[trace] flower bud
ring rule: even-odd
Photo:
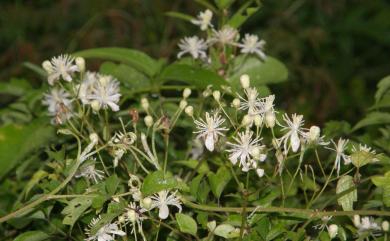
[[[90,104],[92,109],[96,112],[98,112],[101,108],[100,102],[96,100],[92,100]]]
[[[257,174],[260,178],[264,176],[265,172],[264,173],[264,169],[259,168],[255,170],[257,171],[256,172]]]
[[[127,218],[130,222],[134,223],[135,222],[137,217],[136,216],[135,210],[131,209],[127,211],[126,216],[127,214]]]
[[[256,127],[260,127],[262,125],[263,121],[263,120],[262,116],[258,115],[255,115],[254,120],[255,125]]]
[[[320,128],[317,126],[311,126],[309,130],[309,141],[311,142],[315,142],[319,139],[320,135]]]
[[[246,74],[242,75],[241,74],[240,81],[242,88],[246,89],[250,87],[250,77]]]
[[[147,198],[143,198],[141,202],[141,207],[146,208],[144,209],[149,210],[151,208],[152,204],[152,199],[149,197],[145,197]]]
[[[353,222],[356,227],[359,227],[361,223],[360,216],[358,215],[354,215],[353,218]]]
[[[265,115],[265,123],[268,128],[272,128],[275,126],[276,116],[275,118],[275,113],[273,112],[267,112]]]
[[[183,98],[188,98],[191,94],[191,89],[189,88],[185,88],[183,91]]]
[[[217,90],[213,92],[213,95],[214,99],[218,102],[220,99],[221,95],[220,91]]]
[[[334,224],[330,224],[332,225],[329,225],[328,230],[329,237],[332,239],[336,237],[338,232],[338,226]]]
[[[81,57],[76,57],[75,61],[76,65],[78,68],[80,72],[84,72],[85,70],[85,59]]]
[[[244,126],[248,126],[252,123],[252,119],[250,115],[245,115],[242,120],[241,124]]]
[[[240,99],[236,98],[234,100],[233,98],[233,102],[232,100],[231,106],[237,109],[240,107]]]
[[[91,142],[96,143],[97,143],[99,139],[97,134],[96,133],[92,133],[89,135],[89,139],[90,137]]]
[[[141,101],[141,107],[146,111],[147,111],[149,107],[149,103],[147,98],[142,98]]]
[[[387,221],[383,221],[381,227],[382,225],[382,229],[384,232],[388,232],[389,230],[389,222]]]
[[[188,116],[192,117],[193,115],[193,107],[192,106],[188,106],[185,108],[185,112]]]
[[[119,216],[118,218],[118,222],[122,224],[125,223],[125,217],[123,216]]]
[[[185,107],[186,109],[186,107],[188,104],[189,103],[185,100],[181,100],[179,106],[182,111]]]
[[[149,115],[148,115],[146,116],[145,116],[144,120],[145,124],[147,127],[151,127],[153,124],[153,117]]]
[[[53,67],[50,61],[49,60],[45,60],[42,64],[43,69],[49,74],[51,74],[53,71]]]
[[[261,153],[261,149],[259,147],[255,147],[250,150],[250,154],[254,159],[259,160],[260,158]]]

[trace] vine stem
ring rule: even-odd
[[[314,209],[291,208],[281,207],[261,207],[246,207],[246,211],[250,212],[269,213],[293,213],[306,214],[310,219],[315,217],[320,218],[326,216],[351,216],[355,215],[374,216],[390,216],[390,211],[372,210],[364,210],[342,211],[321,211]],[[196,209],[204,211],[221,212],[225,212],[242,213],[243,209],[242,207],[219,207],[203,205],[194,203],[182,198],[183,203],[187,206]]]

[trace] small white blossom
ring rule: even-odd
[[[259,97],[259,94],[256,88],[247,88],[243,90],[247,98],[245,98],[239,95],[240,100],[241,98],[240,108],[238,109],[243,110],[248,110],[248,114],[252,116],[260,113],[260,111],[259,107],[263,105]]]
[[[243,40],[241,41],[243,42],[238,44],[238,45],[241,49],[241,53],[248,54],[257,54],[261,59],[265,60],[266,58],[266,56],[264,52],[263,52],[266,42],[263,40],[259,40],[258,36],[249,34],[246,34]]]
[[[95,163],[93,162],[89,163],[88,164],[81,167],[79,172],[74,176],[77,178],[84,177],[97,183],[104,178],[104,172],[95,168]]]
[[[198,134],[197,138],[202,138],[204,141],[206,147],[209,151],[213,151],[215,146],[215,144],[218,140],[218,136],[224,136],[223,131],[229,130],[227,128],[221,127],[220,126],[224,123],[225,119],[224,119],[216,113],[212,116],[207,112],[206,112],[204,121],[201,117],[200,120],[195,120],[196,127],[198,131],[193,132]]]
[[[302,127],[304,123],[303,116],[301,115],[293,114],[291,120],[287,114],[285,114],[284,116],[283,114],[283,119],[286,124],[286,126],[279,124],[282,128],[282,131],[287,131],[278,141],[280,142],[278,143],[283,143],[284,153],[287,154],[289,149],[290,146],[293,152],[297,152],[300,146],[301,140],[300,142],[300,137],[304,137],[304,128]]]
[[[238,162],[243,171],[247,171],[253,168],[256,168],[257,163],[255,159],[262,161],[264,161],[267,155],[261,154],[260,150],[265,147],[259,144],[261,140],[259,137],[253,138],[254,133],[249,130],[244,131],[246,132],[239,132],[238,137],[234,137],[235,143],[228,142],[227,145],[231,147],[226,151],[230,153],[229,158],[233,165],[234,165]]]
[[[341,138],[340,138],[337,143],[337,145],[332,139],[331,143],[332,142],[334,146],[334,148],[330,148],[326,147],[327,149],[332,150],[336,152],[336,156],[334,166],[336,168],[337,174],[338,176],[340,171],[341,165],[341,160],[343,160],[345,165],[350,164],[351,162],[350,156],[346,155],[345,152],[348,142],[349,141]]]
[[[207,48],[207,44],[205,40],[201,39],[196,36],[192,36],[194,37],[186,37],[180,41],[178,45],[181,51],[178,53],[177,57],[180,58],[185,54],[189,54],[195,59],[202,58],[206,58],[207,56],[206,52]]]
[[[72,80],[72,76],[74,72],[78,72],[80,71],[76,64],[74,62],[74,58],[66,54],[57,57],[53,57],[50,62],[50,66],[45,60],[44,64],[44,67],[48,75],[48,84],[53,85],[55,81],[59,80],[61,78],[67,82],[71,82]]]
[[[70,119],[73,115],[72,111],[72,107],[69,93],[62,89],[52,88],[54,89],[51,89],[49,94],[44,94],[44,98],[42,102],[43,104],[48,106],[48,109],[49,115],[53,117],[53,123],[59,124],[63,124],[66,120]]]
[[[127,234],[126,233],[119,229],[117,224],[113,223],[110,223],[103,226],[94,234],[91,233],[91,230],[101,219],[100,215],[98,218],[93,218],[88,226],[86,230],[86,235],[87,233],[88,237],[85,241],[114,241],[116,235],[120,236],[124,236]]]
[[[207,30],[208,27],[212,27],[211,21],[212,19],[213,14],[211,10],[207,9],[203,12],[200,12],[197,17],[197,19],[195,19],[191,20],[192,23],[201,27],[199,28],[203,31]]]
[[[309,130],[309,131],[304,133],[304,137],[306,144],[324,146],[326,146],[330,143],[324,140],[325,136],[321,136],[321,129],[317,126],[311,126]]]
[[[381,230],[380,226],[376,223],[372,217],[362,217],[360,221],[361,222],[354,222],[356,227],[358,228],[358,232],[360,233],[367,232],[372,232],[379,231]]]
[[[131,228],[131,233],[135,235],[135,240],[137,240],[137,234],[135,233],[139,232],[143,238],[144,241],[146,241],[146,238],[144,234],[142,226],[142,222],[147,218],[141,214],[146,211],[138,206],[133,202],[130,202],[128,206],[125,210],[124,217],[124,224],[130,224]]]
[[[91,72],[87,71],[84,76],[83,80],[82,80],[81,84],[76,86],[77,95],[80,100],[81,100],[82,104],[87,105],[85,104],[90,104],[90,96],[92,95],[94,88],[94,86],[98,80],[99,76],[99,74],[95,72]]]
[[[222,30],[217,31],[213,29],[213,34],[209,40],[210,44],[219,43],[223,45],[235,45],[236,43],[236,38],[238,35],[238,31],[235,29],[227,25],[220,29]]]
[[[108,109],[106,108],[110,107],[112,111],[119,111],[119,108],[118,103],[120,99],[121,94],[119,92],[119,82],[111,76],[105,75],[100,75],[98,80],[93,87],[92,93],[89,97],[90,100],[94,100],[98,102],[101,108]]]
[[[328,230],[329,237],[332,239],[336,237],[338,233],[338,226],[334,224],[330,224],[332,225],[329,225]]]
[[[151,197],[152,198],[152,202],[151,209],[158,208],[159,210],[159,217],[160,219],[164,219],[168,218],[169,214],[169,210],[168,206],[176,206],[179,210],[180,213],[182,210],[182,208],[180,199],[175,195],[177,191],[170,193],[170,191],[166,190],[162,190],[156,194]]]

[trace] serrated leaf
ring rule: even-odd
[[[73,54],[75,56],[80,56],[86,58],[97,58],[106,60],[117,61],[122,63],[127,64],[148,75],[149,76],[154,76],[158,71],[160,67],[157,61],[153,59],[144,53],[137,50],[122,48],[111,47],[107,48],[97,48],[80,51]]]
[[[17,236],[14,240],[15,241],[40,241],[47,240],[51,237],[49,235],[41,231],[27,231],[29,232],[25,232]]]
[[[342,196],[337,200],[339,205],[341,205],[344,211],[352,211],[353,209],[353,202],[357,202],[357,191],[356,189]],[[349,189],[353,187],[355,187],[355,185],[353,181],[353,177],[347,175],[340,177],[340,178],[337,183],[336,192],[336,194],[338,194]]]
[[[62,210],[61,214],[64,214],[65,216],[63,220],[63,224],[73,226],[74,224],[84,212],[85,211],[92,205],[92,199],[87,197],[79,197],[71,200],[66,207]]]
[[[152,194],[156,193],[162,190],[171,189],[182,189],[183,187],[172,175],[171,173],[166,173],[165,175],[163,171],[158,171],[148,174],[145,178],[141,188],[141,192],[142,192],[144,196],[148,196]]]
[[[190,216],[185,214],[180,213],[176,213],[176,220],[178,224],[179,228],[181,232],[188,233],[193,235],[196,236],[197,230],[197,224],[195,220]]]
[[[211,189],[214,195],[218,198],[219,198],[223,191],[226,186],[231,179],[232,177],[230,171],[225,167],[220,167],[217,172],[216,174],[212,173],[212,172],[208,174],[208,177]]]
[[[380,112],[370,112],[365,118],[360,121],[353,127],[352,131],[355,131],[363,127],[371,126],[373,125],[377,125],[390,124],[390,113]]]
[[[209,85],[213,85],[216,89],[222,85],[228,85],[228,83],[220,76],[214,72],[209,70],[189,65],[181,64],[173,64],[166,67],[163,71],[160,78],[166,81],[172,80],[184,82],[202,89],[207,87]]]
[[[246,57],[241,55],[236,58],[233,62],[232,75],[228,77],[228,81],[233,87],[238,88],[240,84],[240,79],[241,75],[245,74],[250,75],[251,85],[256,87],[263,86],[268,84],[279,83],[287,80],[288,74],[287,68],[278,60],[272,57],[268,56],[266,60],[263,61],[256,57]]]

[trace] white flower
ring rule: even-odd
[[[348,140],[343,140],[345,139],[340,138],[337,143],[337,145],[332,139],[331,143],[332,142],[335,148],[330,148],[326,147],[327,149],[332,150],[336,152],[336,156],[334,166],[335,167],[337,171],[337,175],[339,175],[341,164],[341,160],[343,160],[345,165],[350,164],[351,162],[350,156],[349,156],[344,153],[348,143]]]
[[[262,101],[258,98],[259,94],[256,88],[248,88],[244,89],[244,91],[246,98],[245,98],[239,95],[239,97],[241,100],[240,106],[239,110],[248,110],[248,115],[255,115],[260,113],[260,111],[259,106],[260,108],[263,104]]]
[[[224,119],[216,113],[212,116],[207,112],[206,111],[205,118],[205,122],[201,117],[200,120],[195,120],[196,127],[199,131],[193,132],[198,134],[197,138],[201,138],[204,140],[206,148],[210,151],[214,151],[215,144],[218,140],[218,135],[223,136],[225,135],[221,132],[227,130],[227,128],[221,127],[220,126],[224,123],[225,119]]]
[[[77,66],[74,62],[74,58],[66,54],[57,57],[53,57],[51,61],[50,60],[50,65],[45,60],[45,69],[48,75],[48,84],[53,85],[55,81],[59,80],[61,78],[66,81],[71,82],[72,80],[72,74],[75,72],[79,72],[79,68]]]
[[[374,150],[370,147],[366,145],[359,144],[359,147],[358,148],[354,146],[352,148],[352,152],[359,152],[357,151],[369,153],[375,156],[376,155],[376,151]],[[378,162],[379,160],[379,159],[375,157],[370,161],[374,162]]]
[[[133,202],[130,202],[128,206],[125,210],[124,216],[124,220],[125,224],[130,224],[131,228],[131,233],[135,235],[135,240],[137,240],[137,235],[136,233],[138,228],[138,232],[142,235],[144,241],[146,241],[146,238],[143,232],[142,223],[142,222],[147,218],[141,214],[146,211],[138,206]]]
[[[222,30],[217,31],[213,29],[213,34],[209,40],[210,44],[219,43],[223,45],[234,45],[237,43],[235,42],[237,35],[238,37],[238,31],[235,29],[227,25],[220,29]]]
[[[293,114],[291,120],[287,114],[286,114],[283,117],[284,122],[285,120],[286,126],[279,124],[282,128],[282,131],[287,131],[278,141],[280,142],[278,143],[283,143],[284,153],[287,154],[290,146],[293,152],[297,152],[300,146],[300,136],[304,136],[303,128],[302,127],[304,123],[303,116],[301,115]]]
[[[119,82],[111,76],[105,75],[100,75],[98,81],[95,82],[91,95],[89,97],[90,100],[94,100],[98,102],[99,105],[105,109],[109,108],[110,107],[112,111],[118,111],[119,109],[118,103],[120,99],[121,94],[119,92]]]
[[[355,222],[355,226],[358,228],[358,232],[361,233],[368,231],[377,231],[381,230],[380,226],[376,223],[372,217],[362,217],[360,221],[361,222]]]
[[[95,163],[93,162],[90,163],[81,167],[79,173],[76,175],[74,176],[77,178],[84,177],[93,181],[96,183],[97,183],[104,178],[104,172],[95,168]]]
[[[115,235],[121,236],[125,236],[127,234],[121,230],[119,230],[118,225],[114,223],[112,224],[110,223],[103,226],[94,234],[91,233],[91,230],[101,219],[100,215],[98,218],[93,218],[91,222],[88,226],[88,229],[86,229],[86,233],[89,237],[85,240],[88,241],[114,241],[115,239]]]
[[[181,39],[178,45],[181,51],[178,53],[177,57],[180,58],[185,54],[189,54],[195,59],[202,58],[206,58],[207,56],[206,52],[207,48],[207,44],[205,40],[201,39],[196,36],[192,36],[194,37],[186,37],[183,39]]]
[[[197,17],[197,19],[195,19],[191,20],[192,23],[201,27],[199,28],[203,31],[207,30],[208,27],[212,27],[211,21],[212,19],[213,14],[211,10],[207,9],[203,12],[200,12]]]
[[[94,86],[98,80],[99,76],[99,74],[95,72],[91,72],[87,71],[84,76],[84,78],[80,85],[77,85],[76,88],[78,98],[81,100],[82,104],[87,105],[85,104],[90,104],[90,96],[92,95],[94,88]]]
[[[43,104],[48,106],[48,111],[50,116],[53,116],[53,122],[57,124],[63,124],[66,120],[70,119],[73,115],[72,111],[72,107],[69,93],[62,89],[52,88],[54,89],[51,89],[49,94],[44,94],[44,99],[42,102]]]
[[[260,161],[264,161],[266,157],[264,154],[260,154],[261,152],[260,150],[264,148],[264,146],[258,145],[261,139],[257,137],[253,139],[253,132],[247,129],[245,132],[239,132],[238,137],[234,137],[235,143],[227,142],[227,143],[231,148],[226,151],[230,153],[229,159],[234,166],[239,160],[239,165],[243,171],[247,171],[252,168],[256,168],[257,163],[255,159],[259,159]]]
[[[314,145],[318,145],[325,146],[329,144],[329,142],[327,142],[323,139],[326,137],[320,135],[321,133],[321,129],[317,126],[311,126],[309,130],[309,131],[304,133],[304,137],[306,144]]]
[[[168,205],[176,206],[179,210],[180,213],[182,210],[181,202],[177,196],[176,195],[176,191],[170,194],[168,190],[163,190],[151,197],[152,199],[152,205],[151,209],[153,209],[157,207],[159,210],[159,218],[162,219],[166,219],[169,215],[169,210]]]
[[[266,56],[264,52],[263,52],[266,42],[263,40],[259,40],[258,36],[254,35],[246,34],[243,40],[241,41],[243,42],[237,45],[241,48],[241,53],[250,54],[257,54],[261,59],[265,60],[266,58]]]

